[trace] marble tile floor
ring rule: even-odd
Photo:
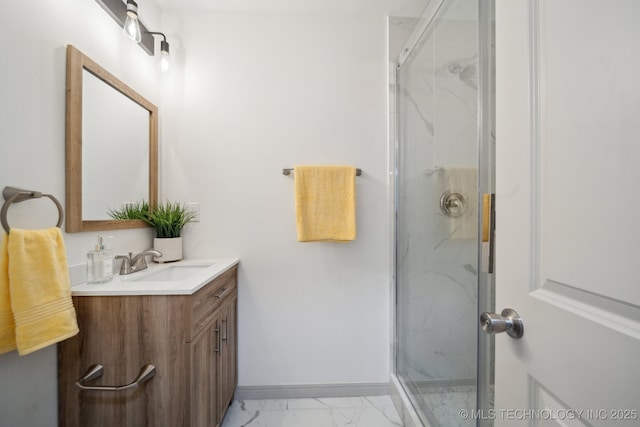
[[[459,415],[460,410],[464,409],[470,411],[476,409],[476,387],[473,385],[452,385],[448,386],[431,386],[421,387],[420,394],[426,408],[431,414],[432,424],[436,427],[474,427],[475,421],[471,419],[461,419]],[[494,387],[490,386],[489,404],[493,407],[494,403]],[[487,425],[493,425],[493,421],[487,420]]]
[[[426,406],[434,418],[433,422],[436,426],[447,427],[471,427],[475,425],[475,421],[471,419],[464,420],[459,417],[459,412],[461,409],[472,410],[476,407],[476,397],[475,386],[444,386],[442,387],[426,387],[421,390],[421,396]]]
[[[325,398],[310,398],[234,401],[228,410],[221,427],[391,427],[402,427],[402,422],[389,396],[364,396],[362,397]]]

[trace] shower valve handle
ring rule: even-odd
[[[483,312],[480,317],[480,323],[484,331],[488,334],[492,334],[506,332],[511,338],[518,339],[522,337],[524,332],[523,322],[516,311],[512,309],[506,308],[499,315],[495,313]]]

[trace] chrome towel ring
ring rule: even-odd
[[[59,215],[59,219],[57,225],[58,228],[63,224],[64,214],[63,208],[59,201],[51,194],[44,194],[40,192],[6,186],[2,193],[5,200],[0,211],[0,223],[8,235],[10,228],[7,221],[7,212],[10,205],[15,202],[21,202],[35,198],[47,197],[55,203],[58,209]]]

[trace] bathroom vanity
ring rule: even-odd
[[[151,266],[148,271],[117,277],[110,283],[99,285],[80,285],[71,288],[80,331],[79,335],[58,344],[59,425],[68,427],[85,426],[177,427],[219,426],[231,401],[237,382],[237,259],[192,262],[184,261],[167,265]],[[156,374],[137,386],[122,390],[82,389],[76,384],[96,363],[105,366],[100,377],[81,382],[86,387],[121,386],[132,383],[144,365],[153,365]]]

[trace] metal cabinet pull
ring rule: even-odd
[[[483,312],[480,317],[480,323],[484,331],[489,334],[505,332],[512,338],[517,339],[522,338],[524,331],[523,320],[521,319],[516,311],[508,308],[506,308],[501,312],[501,316],[495,313]]]
[[[220,354],[221,346],[222,348],[221,335],[220,327],[218,324],[214,330],[217,335],[217,346],[214,351],[219,354]]]
[[[224,297],[231,289],[232,288],[223,288],[221,292],[218,294],[214,295],[215,298],[220,299]]]
[[[228,316],[225,316],[225,320],[223,321],[224,325],[224,330],[225,332],[223,338],[222,336],[222,341],[227,341],[228,335]]]
[[[155,376],[155,366],[150,364],[143,366],[138,375],[132,383],[120,386],[86,386],[85,383],[94,379],[101,377],[103,375],[104,367],[100,364],[89,366],[89,369],[84,376],[74,383],[76,386],[84,390],[109,391],[122,391],[136,388],[141,384],[149,380]]]

